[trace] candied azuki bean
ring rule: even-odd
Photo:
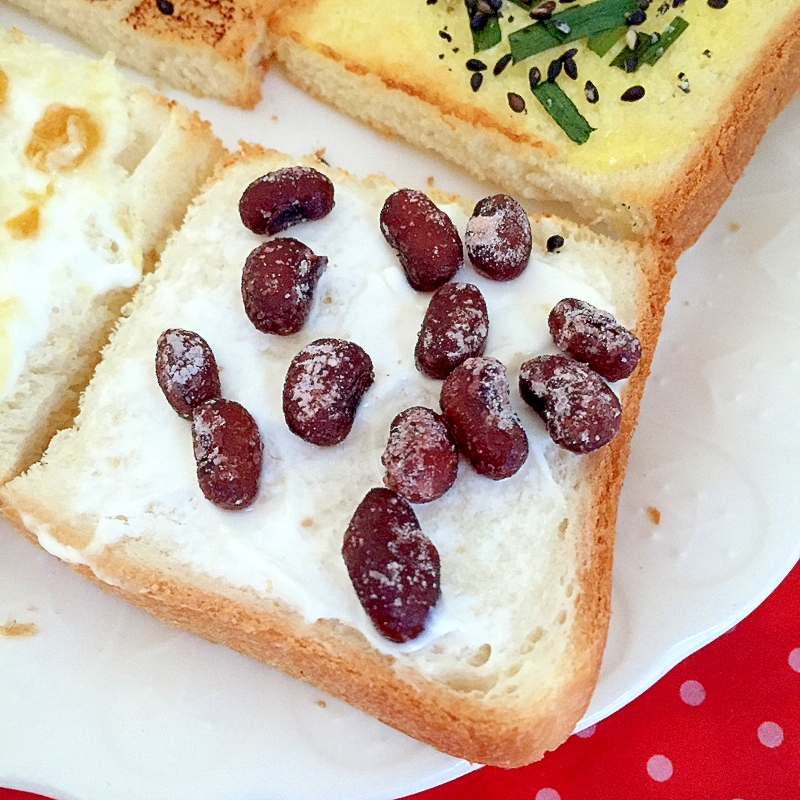
[[[641,346],[637,337],[617,322],[611,314],[595,307],[587,302],[572,298],[565,298],[555,305],[549,316],[549,326],[555,344],[568,355],[577,360],[588,364],[591,368],[609,381],[616,381],[630,376],[641,358]]]
[[[399,259],[411,286],[418,291],[432,291],[450,280],[463,264],[463,246],[456,228],[446,213],[442,211],[423,193],[415,190],[400,189],[388,197],[382,209],[380,217],[381,229],[387,241],[398,253]]]
[[[466,250],[472,264],[478,273],[488,278],[500,281],[510,280],[520,275],[527,265],[532,247],[532,238],[529,220],[519,203],[511,197],[502,194],[485,198],[478,202],[467,225],[465,239]]]
[[[263,451],[262,439],[255,421],[243,406],[233,401],[217,398],[195,407],[192,416],[192,435],[199,485],[205,497],[214,504],[224,509],[233,510],[245,508],[253,502],[258,493]]]
[[[457,476],[458,456],[456,446],[443,417],[428,408],[417,406],[408,409],[396,416],[391,425],[388,442],[381,460],[386,469],[384,484],[413,503],[425,503],[436,499],[444,494],[453,484]]]
[[[301,222],[317,220],[329,214],[334,205],[334,186],[327,177],[313,168],[294,166],[270,172],[254,181],[245,189],[239,204],[240,217],[247,228],[257,234],[274,234]]]
[[[199,404],[220,396],[221,390],[217,365],[212,350],[204,338],[195,332],[181,329],[167,329],[158,338],[155,365],[157,380],[167,400],[180,416],[190,420],[193,408]]]
[[[506,478],[517,472],[526,460],[528,452],[527,436],[511,406],[509,386],[504,365],[493,358],[480,357],[467,360],[450,374],[442,385],[440,400],[442,410],[458,446],[478,473],[495,480]]]
[[[353,424],[357,408],[364,393],[373,383],[374,377],[372,361],[366,352],[355,343],[329,338],[314,341],[293,358],[286,376],[283,392],[283,410],[287,424],[292,431],[307,442],[321,446],[330,446],[342,441],[349,433]]]
[[[527,360],[521,367],[519,379],[520,392],[523,398],[543,419],[549,434],[556,444],[575,453],[589,453],[608,443],[619,433],[621,418],[621,407],[617,397],[600,376],[586,365],[566,356],[546,355]]]
[[[327,264],[327,257],[317,257],[307,246],[292,238],[286,237],[265,242],[254,249],[247,258],[243,271],[241,289],[246,315],[260,332],[287,335],[299,331],[307,319],[316,285]]]
[[[416,515],[407,501],[389,489],[377,488],[369,491],[354,513],[345,534],[342,553],[350,578],[359,600],[378,631],[393,642],[404,642],[416,638],[424,629],[427,616],[440,597],[440,561],[437,549],[420,528]]]
[[[485,349],[489,323],[486,303],[479,289],[475,285],[464,283],[446,283],[433,294],[421,326],[415,350],[416,367],[431,378],[444,378],[456,367],[468,358],[482,355]]]

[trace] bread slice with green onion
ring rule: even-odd
[[[594,0],[578,5],[556,4],[550,18],[534,20],[540,1],[513,0],[484,4],[484,8],[499,6],[499,15],[479,13],[478,31],[470,28],[476,4],[459,0],[384,2],[377,0],[300,0],[280,6],[270,18],[270,30],[278,37],[277,52],[292,81],[323,100],[383,131],[435,152],[515,195],[568,204],[581,220],[616,231],[622,237],[655,242],[677,254],[692,244],[710,221],[743,170],[770,121],[800,86],[800,8],[795,0],[758,0],[649,2],[645,12],[636,0]]]
[[[191,207],[182,230],[168,242],[159,269],[146,277],[85,393],[75,425],[55,437],[42,461],[0,491],[1,510],[33,540],[99,584],[167,621],[256,658],[320,687],[439,750],[474,762],[513,766],[533,761],[568,737],[586,708],[598,677],[609,618],[615,514],[629,446],[674,267],[648,246],[616,242],[554,217],[531,217],[533,251],[522,274],[510,281],[489,281],[466,263],[453,279],[479,287],[488,308],[487,354],[507,366],[512,405],[527,435],[530,455],[515,475],[499,481],[478,474],[462,457],[454,485],[438,499],[413,506],[423,532],[437,548],[441,563],[441,594],[418,636],[400,645],[382,636],[360,604],[341,553],[345,532],[362,499],[385,480],[382,459],[393,417],[411,406],[425,406],[438,412],[442,382],[423,375],[415,365],[415,344],[431,295],[412,289],[378,222],[384,201],[397,188],[380,176],[359,181],[312,158],[304,161],[333,181],[335,206],[325,218],[296,225],[286,232],[328,262],[317,283],[307,320],[298,332],[284,336],[260,332],[247,316],[242,300],[242,273],[249,254],[266,240],[242,225],[238,206],[245,188],[262,175],[296,163],[282,154],[250,148],[230,160]],[[643,359],[628,380],[613,385],[623,404],[621,432],[611,443],[585,456],[557,447],[517,389],[519,366],[534,355],[557,352],[548,327],[548,312],[564,296],[577,297],[610,311],[642,340]],[[223,398],[241,404],[256,421],[264,444],[260,491],[246,510],[228,511],[209,503],[198,484],[190,424],[169,405],[157,381],[154,356],[161,333],[177,327],[203,336],[215,355]],[[337,445],[321,447],[299,438],[284,419],[283,384],[295,355],[315,340],[332,337],[356,343],[371,357],[375,379],[363,395],[350,433]],[[473,203],[428,190],[463,236]]]

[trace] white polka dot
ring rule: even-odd
[[[800,647],[791,650],[788,658],[788,662],[791,668],[796,672],[800,672]]]
[[[580,738],[589,738],[595,733],[596,729],[596,723],[574,734]]]
[[[539,790],[535,796],[535,800],[561,800],[561,796],[555,789],[549,788],[544,788]]]
[[[700,682],[693,680],[687,680],[681,684],[679,692],[680,696],[684,703],[691,706],[698,706],[705,700],[706,694],[704,687]]]
[[[663,782],[671,778],[673,771],[672,763],[665,755],[657,754],[650,757],[647,763],[647,772],[652,779],[659,782]]]
[[[770,721],[764,721],[758,728],[757,734],[760,742],[765,746],[771,748],[777,747],[782,743],[784,736],[781,726],[774,722]]]

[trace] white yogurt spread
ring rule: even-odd
[[[441,382],[425,378],[414,366],[414,345],[430,295],[411,290],[393,250],[385,242],[378,224],[379,207],[387,194],[337,185],[335,208],[327,218],[285,231],[330,261],[317,287],[309,320],[302,331],[287,338],[259,333],[245,316],[239,287],[245,257],[262,240],[242,227],[237,210],[239,195],[258,172],[246,164],[232,170],[240,178],[213,185],[202,203],[191,210],[180,241],[169,245],[158,274],[168,276],[122,329],[114,345],[115,363],[105,362],[89,390],[79,433],[94,462],[83,474],[64,476],[73,499],[73,511],[99,517],[95,538],[83,554],[84,559],[124,537],[146,535],[200,572],[283,599],[309,619],[336,618],[358,628],[378,649],[415,662],[422,671],[437,672],[440,644],[468,656],[487,643],[498,651],[542,620],[554,618],[543,583],[550,565],[518,558],[521,541],[529,540],[524,549],[552,553],[558,525],[565,515],[565,500],[543,457],[549,440],[540,421],[520,399],[515,389],[519,364],[534,355],[555,350],[546,325],[548,310],[564,296],[576,296],[613,311],[599,290],[580,278],[582,270],[567,254],[535,256],[521,277],[509,283],[489,282],[466,265],[455,278],[478,285],[486,300],[490,319],[487,352],[508,366],[514,404],[530,439],[530,458],[516,475],[498,483],[478,475],[462,460],[456,485],[436,502],[414,506],[422,528],[438,548],[442,562],[441,595],[422,637],[404,645],[391,644],[376,632],[355,596],[340,553],[343,534],[355,509],[370,488],[383,485],[381,458],[393,416],[415,404],[437,409]],[[260,496],[248,510],[237,512],[219,510],[203,498],[196,480],[189,424],[175,413],[161,394],[153,371],[158,335],[169,326],[196,330],[210,343],[219,366],[223,396],[242,403],[256,418],[266,446]],[[375,382],[362,399],[351,434],[338,446],[320,449],[289,432],[281,410],[283,380],[293,355],[319,337],[345,338],[363,346],[374,362]],[[458,207],[445,207],[462,235],[467,219]]]

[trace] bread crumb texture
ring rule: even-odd
[[[11,638],[28,637],[36,635],[39,631],[37,626],[33,623],[21,623],[11,619],[6,625],[0,625],[0,636]]]

